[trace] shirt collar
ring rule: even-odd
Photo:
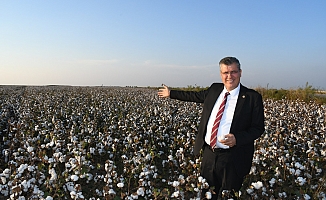
[[[229,90],[230,96],[238,96],[240,91],[240,82],[237,87],[234,89],[230,91]],[[222,94],[226,94],[224,93],[228,92],[226,88],[224,86],[223,92],[222,90]]]

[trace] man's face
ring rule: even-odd
[[[242,71],[238,69],[238,67],[236,63],[234,63],[230,65],[221,64],[220,67],[220,73],[222,81],[225,87],[228,91],[230,91],[236,88],[238,85],[239,84]]]

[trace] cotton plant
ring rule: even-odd
[[[202,188],[210,190],[205,195],[208,200],[214,191],[200,174],[201,158],[193,156],[193,145],[200,119],[201,105],[158,98],[155,90],[143,88],[73,87],[48,88],[44,87],[27,87],[25,96],[20,95],[19,90],[2,90],[5,95],[0,101],[4,102],[0,108],[1,119],[5,119],[7,126],[0,125],[0,132],[5,133],[2,153],[4,160],[3,167],[0,172],[0,198],[16,198],[54,199],[66,196],[75,199],[101,199],[105,198],[138,199],[172,198],[177,199],[199,199]],[[250,174],[246,176],[241,192],[240,199],[325,199],[325,144],[325,114],[326,106],[298,101],[282,100],[278,101],[265,99],[265,133],[255,141],[256,149]],[[290,184],[303,189],[305,193],[296,192]],[[10,117],[10,109],[16,113],[14,117]]]

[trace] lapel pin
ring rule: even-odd
[[[242,98],[245,98],[245,95],[243,95]]]

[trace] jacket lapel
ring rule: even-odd
[[[220,87],[215,90],[214,91],[212,95],[212,99],[209,101],[211,102],[209,110],[212,110],[219,96],[223,90],[224,89],[224,85],[223,87]]]
[[[244,86],[240,85],[240,89],[238,98],[234,114],[232,123],[231,127],[231,131],[233,127],[233,124],[237,124],[239,122],[237,122],[240,118],[239,116],[241,112],[241,110],[246,99],[247,98],[246,93],[246,88]]]
[[[207,124],[212,111],[215,104],[220,94],[223,90],[225,85],[221,84],[216,87],[212,88],[212,90],[208,92],[211,94],[209,94],[207,102],[204,108],[205,109],[205,113],[202,117],[205,123],[205,128]]]

